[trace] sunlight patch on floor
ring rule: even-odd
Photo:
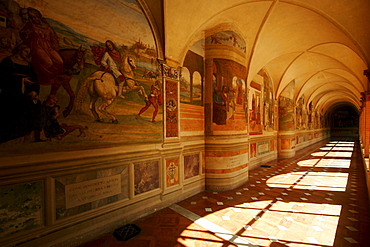
[[[314,159],[313,157],[312,159],[304,160],[297,162],[297,165],[304,167],[311,167],[317,164],[321,159],[317,158]]]
[[[332,246],[334,242],[337,228],[342,207],[339,205],[292,201],[288,202],[282,201],[273,202],[269,201],[260,201],[246,204],[238,205],[237,208],[241,208],[240,216],[246,219],[252,219],[247,220],[240,232],[239,236],[260,246],[269,246],[271,242],[287,242],[292,244],[288,246],[311,246],[314,238],[322,246]],[[252,211],[255,215],[250,215]],[[264,204],[265,208],[261,208]]]
[[[329,158],[338,158],[336,157],[341,158],[348,158],[352,157],[353,152],[352,151],[350,152],[330,152],[324,157]]]
[[[278,175],[268,179],[266,182],[267,185],[272,188],[284,188],[299,189],[316,190],[339,191],[345,191],[347,186],[348,178],[348,173],[336,172],[292,172],[287,174]]]
[[[350,159],[333,159],[335,160],[330,160],[330,162],[323,160],[319,161],[315,167],[322,168],[339,168],[339,169],[343,168],[348,169],[350,167],[351,161]]]
[[[331,149],[334,151],[348,151],[353,152],[354,148],[355,147],[335,147]]]

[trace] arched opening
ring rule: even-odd
[[[342,137],[358,137],[359,133],[359,113],[357,109],[353,105],[347,104],[339,104],[341,105],[336,105],[332,107],[332,108],[328,110],[328,118],[329,124],[331,131],[331,136],[335,138]]]

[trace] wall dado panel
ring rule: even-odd
[[[295,156],[296,146],[296,135],[294,131],[280,131],[278,135],[278,154],[280,158],[290,158]]]
[[[296,131],[296,149],[297,151],[302,149],[308,146],[318,142],[327,138],[330,136],[330,130],[326,129],[321,129],[317,130],[310,130]]]
[[[252,170],[265,163],[277,158],[277,141],[276,136],[277,136],[276,132],[272,132],[274,133],[265,134],[261,136],[250,136],[249,144],[250,148],[250,159],[249,170]]]
[[[205,148],[205,158],[206,168],[205,172],[206,188],[210,190],[214,190],[218,191],[229,190],[240,186],[248,181],[249,152],[248,143],[248,135],[240,135],[238,136],[217,136],[207,137]]]
[[[158,145],[135,146],[135,150],[122,148],[98,149],[93,152],[59,153],[49,154],[59,158],[48,161],[41,155],[11,158],[0,158],[1,169],[0,192],[2,199],[0,203],[1,212],[0,223],[0,232],[1,246],[10,246],[29,241],[19,246],[49,246],[76,246],[96,236],[112,231],[117,228],[132,221],[204,190],[204,156],[201,147],[194,146],[165,149]],[[36,235],[41,238],[32,240]]]

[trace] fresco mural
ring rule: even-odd
[[[231,119],[233,119],[235,110],[234,91],[229,89],[231,88],[229,87],[224,85],[224,87],[223,85],[220,91],[217,86],[214,87],[213,98],[213,122],[217,124],[218,125],[224,125],[226,124],[226,120]]]
[[[236,104],[239,105],[244,105],[246,98],[246,90],[245,81],[242,79],[241,79],[234,77],[233,80],[233,86],[235,83],[236,91]]]
[[[311,101],[308,106],[307,115],[307,123],[308,129],[313,129],[313,105]]]
[[[213,94],[213,122],[217,125],[227,125],[227,120],[231,121],[235,119],[235,114],[239,111],[245,111],[245,106],[247,97],[246,94],[246,89],[245,82],[242,78],[244,77],[246,72],[245,67],[233,61],[224,59],[214,59],[214,67]],[[237,107],[237,105],[241,105],[243,107]]]
[[[327,120],[325,115],[322,114],[324,113],[320,113],[320,124],[319,128],[325,128],[327,126],[326,122]]]
[[[226,30],[226,31],[219,32],[214,34],[207,37],[206,36],[205,43],[207,45],[224,45],[231,46],[235,48],[244,53],[246,53],[246,44],[244,40],[236,33],[230,30]]]
[[[320,117],[321,117],[319,112],[317,110],[315,116],[314,128],[316,129],[320,128],[320,121],[321,123]]]
[[[6,20],[6,25],[0,26],[0,57],[1,61],[0,68],[3,78],[0,85],[1,114],[7,121],[2,121],[0,145],[19,145],[27,142],[29,149],[47,145],[51,150],[54,143],[73,145],[98,145],[102,143],[158,142],[162,140],[162,128],[163,118],[161,84],[161,71],[157,61],[157,53],[153,36],[149,25],[138,4],[133,0],[112,1],[108,4],[96,0],[88,1],[80,1],[66,0],[62,3],[58,1],[11,0],[0,7],[0,16]],[[108,9],[111,15],[97,17],[88,13],[102,13]]]
[[[204,42],[204,38],[194,44],[189,50],[185,58],[180,78],[180,102],[194,105],[198,105],[203,106],[203,89],[204,67],[204,53],[203,49],[199,51],[198,46]]]
[[[190,72],[188,68],[184,67],[182,70],[182,73],[180,79],[180,102],[183,103],[190,103],[191,101],[191,96],[190,98],[191,92],[191,86],[190,82],[191,78]]]
[[[197,105],[203,105],[202,98],[203,100],[202,92],[203,94],[203,78],[201,74],[197,71],[196,70],[193,74],[192,83],[192,102]]]
[[[137,116],[137,118],[143,113],[152,105],[154,109],[153,113],[152,114],[152,122],[153,122],[157,121],[155,120],[160,106],[162,105],[162,97],[161,88],[162,90],[161,82],[158,80],[156,80],[155,84],[151,86],[151,91],[149,95],[149,96],[146,97],[146,104],[140,111]],[[145,92],[144,89],[143,92]]]
[[[4,187],[0,188],[0,195],[1,199],[0,204],[0,238],[22,231],[39,227],[44,225],[43,220],[43,207],[44,201],[43,196],[44,192],[43,187],[44,186],[42,181],[38,181],[12,186]]]
[[[263,89],[261,84],[257,82],[252,80],[250,84],[249,95],[249,130],[250,134],[262,134],[263,128],[263,122],[262,124],[263,118],[263,113],[261,103],[262,100],[261,95],[262,89]]]
[[[225,31],[219,32],[197,41],[192,45],[186,55],[183,66],[184,66],[183,72],[180,79],[180,99],[182,103],[187,103],[197,105],[203,105],[203,94],[204,66],[205,48],[207,46],[231,46],[239,52],[246,53],[246,44],[242,38],[236,33],[230,30]],[[231,83],[228,82],[230,88],[227,89],[229,94],[234,93],[234,97],[240,88],[231,87]],[[228,69],[231,71],[240,69],[238,65]],[[238,75],[242,81],[246,76],[241,76],[240,70],[236,75]],[[217,90],[222,93],[222,85],[217,85]],[[239,80],[237,85],[242,85]],[[220,122],[216,120],[216,125]],[[223,119],[221,125],[223,125]]]
[[[176,81],[174,81],[166,80],[166,137],[170,138],[177,137],[179,136],[178,123],[178,111],[179,111],[177,103],[178,101],[178,91],[177,87],[178,85]]]
[[[263,121],[264,131],[274,131],[275,117],[275,113],[274,108],[275,110],[275,105],[273,93],[273,86],[272,81],[265,70],[263,69],[261,70],[260,70],[258,74],[262,76],[264,80],[263,95]]]
[[[199,154],[195,154],[191,155],[188,155],[184,156],[184,178],[186,179],[199,175],[200,161]]]
[[[134,191],[135,195],[150,191],[154,189],[159,188],[159,163],[158,161],[155,161],[151,162],[147,162],[134,164]]]
[[[294,101],[293,101],[295,86],[295,82],[293,79],[293,81],[289,83],[279,97],[279,130],[282,131],[291,131],[295,130],[295,126],[294,107]]]
[[[299,130],[305,130],[307,127],[307,113],[305,103],[305,97],[306,96],[302,95],[297,102],[296,109],[296,129]]]

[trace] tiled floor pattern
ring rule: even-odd
[[[134,223],[143,230],[139,235],[127,241],[118,241],[110,234],[85,244],[80,247],[101,247],[114,246],[131,247],[212,246],[319,246],[370,246],[370,215],[363,169],[358,144],[351,141],[332,141],[318,148],[318,146],[305,149],[297,153],[296,158],[286,159],[281,159],[265,164],[271,167],[261,167],[250,172],[250,179],[248,183],[237,189],[225,192],[218,192],[206,191],[191,197],[170,207],[148,216]]]

